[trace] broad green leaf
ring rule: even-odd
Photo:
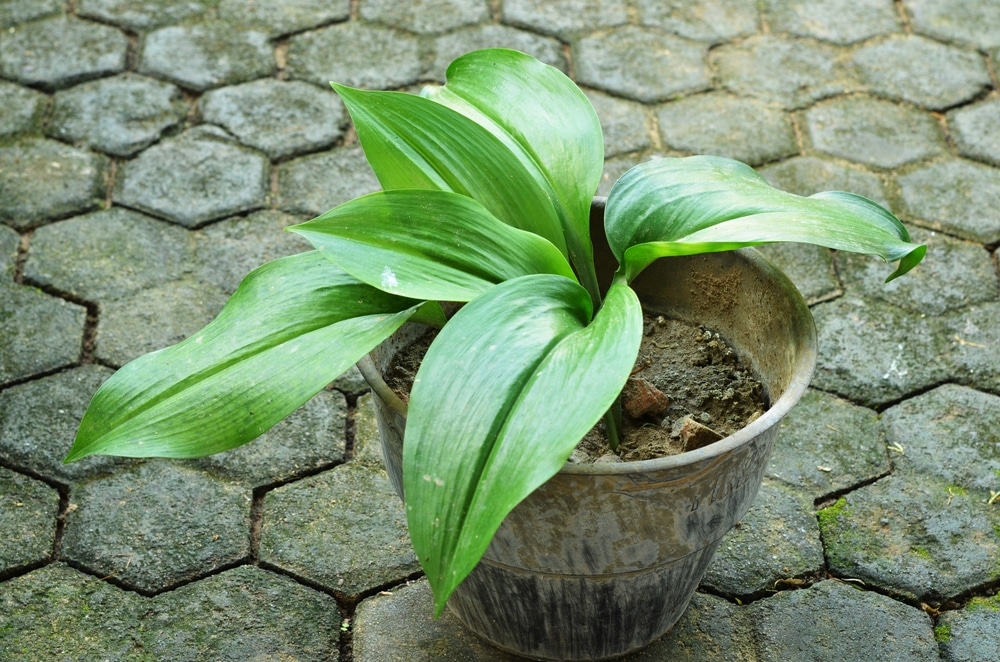
[[[602,177],[604,164],[602,128],[593,106],[575,83],[559,70],[523,53],[506,49],[488,49],[472,52],[453,61],[447,71],[447,83],[442,87],[428,87],[424,95],[467,116],[486,128],[510,149],[541,184],[553,201],[569,243],[572,260],[577,266],[592,259],[589,232],[589,214],[591,202]]]
[[[618,396],[634,364],[641,339],[642,313],[634,291],[622,284],[612,285],[603,306],[591,322],[590,296],[575,282],[555,276],[526,276],[500,284],[462,308],[438,335],[423,361],[411,393],[404,451],[404,489],[411,540],[433,589],[438,614],[453,590],[478,562],[505,516],[523,499],[556,473],[588,430],[596,424]]]
[[[326,257],[359,280],[391,293],[423,300],[468,301],[495,284],[523,275],[549,273],[576,279],[566,259],[552,244],[540,236],[511,227],[499,220],[473,199],[446,191],[410,189],[375,193],[343,204],[313,220],[289,229],[304,236]]]
[[[558,217],[551,201],[536,181],[509,149],[489,131],[454,110],[419,96],[398,92],[364,91],[333,84],[350,113],[366,156],[384,190],[422,188],[447,190],[476,199],[495,216],[511,226],[537,234],[547,239],[567,256],[567,246]]]
[[[901,261],[887,281],[902,275],[921,262],[927,246],[911,243],[907,230],[891,212],[860,196],[842,192],[824,192],[805,198],[773,188],[749,166],[733,160],[708,155],[680,159],[668,158],[646,162],[629,170],[614,186],[606,202],[605,227],[611,247],[629,281],[656,258],[726,250],[772,242],[798,242],[815,244],[839,250],[876,255],[888,261]]]
[[[248,275],[214,321],[181,343],[136,359],[117,371],[96,393],[82,421],[67,463],[95,453],[136,457],[156,456],[182,458],[197,457],[233,448],[254,439],[305,402],[416,313],[421,304],[371,288],[344,273],[315,251],[271,261]]]

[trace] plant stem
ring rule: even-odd
[[[604,415],[605,430],[611,452],[617,452],[620,442],[621,410],[621,401],[619,396],[611,407]]]

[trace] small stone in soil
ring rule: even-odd
[[[672,432],[675,435],[682,441],[684,450],[688,451],[703,447],[720,440],[724,437],[714,430],[696,421],[690,417],[684,417],[674,422]]]

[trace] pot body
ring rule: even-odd
[[[805,391],[815,363],[815,331],[809,310],[791,281],[751,250],[658,260],[632,284],[647,310],[705,325],[723,336],[754,370],[769,392],[771,406],[765,414],[737,433],[704,448],[666,458],[614,464],[568,465],[509,513],[480,563],[451,596],[448,606],[467,627],[500,648],[532,658],[558,660],[594,660],[618,656],[647,645],[667,632],[685,610],[723,536],[744,516],[760,486],[780,420]],[[402,446],[406,408],[379,376],[400,349],[414,340],[425,330],[408,324],[359,365],[373,390],[387,470],[396,490],[402,497]],[[605,247],[596,247],[607,275],[615,265]],[[595,225],[604,209],[595,203]],[[604,237],[599,226],[593,236]]]

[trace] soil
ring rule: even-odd
[[[622,440],[617,453],[610,452],[602,422],[587,434],[570,458],[571,462],[584,463],[634,461],[673,455],[705,446],[732,434],[763,414],[768,405],[766,391],[760,382],[720,335],[706,327],[645,312],[643,340],[634,368],[622,395]],[[399,353],[390,368],[387,383],[405,402],[422,357],[435,336],[432,331]]]

